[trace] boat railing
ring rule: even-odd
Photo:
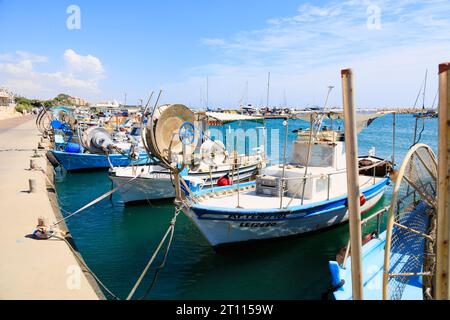
[[[345,170],[340,170],[335,172],[326,174],[310,175],[304,175],[293,177],[286,177],[280,178],[284,187],[285,182],[289,181],[300,180],[300,184],[304,186],[298,190],[294,197],[291,197],[291,200],[285,208],[287,209],[292,203],[295,196],[299,196],[301,190],[301,205],[305,204],[304,203],[304,195],[305,191],[306,183],[308,179],[327,178],[327,191],[326,200],[330,200],[331,188],[331,180],[332,176],[335,176],[341,174],[345,174],[347,170],[343,169]],[[382,166],[389,163],[389,160],[384,160],[368,166],[360,167],[359,172],[367,170],[373,169],[373,176],[372,185],[376,184],[376,167]],[[283,203],[284,192],[284,188],[281,194],[281,203]],[[388,174],[388,172],[385,173]]]
[[[383,217],[386,213],[388,213],[390,206],[387,206],[376,212],[361,220],[361,227],[365,226],[366,224],[376,218],[377,219],[376,226],[377,224],[376,233],[376,237],[379,237],[381,230],[381,225]],[[341,266],[344,270],[346,268],[346,264],[349,256],[350,256],[350,240],[349,238],[347,245],[345,255]]]

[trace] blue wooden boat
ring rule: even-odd
[[[372,239],[362,247],[362,265],[363,295],[365,300],[382,300],[383,277],[386,240],[386,230],[378,236]],[[409,241],[406,245],[396,246],[391,250],[390,261],[391,259],[389,273],[394,274],[402,274],[409,273],[420,274],[423,270],[423,253],[425,249],[425,237],[409,237]],[[337,261],[329,261],[329,269],[331,274],[333,287],[337,288],[333,294],[336,300],[352,300],[351,256],[344,263],[344,265],[340,265]],[[404,277],[392,278],[390,286],[402,288],[396,291],[400,293],[401,300],[423,300],[423,284],[421,275],[406,278]],[[403,226],[414,227],[414,230],[426,234],[429,227],[430,220],[430,216],[427,212],[428,206],[422,202],[417,206],[413,212],[406,216],[400,221]],[[408,231],[403,228],[393,227],[393,238],[406,239]]]
[[[436,263],[436,253],[435,249],[436,237],[437,202],[436,197],[438,169],[436,158],[430,147],[422,144],[416,144],[407,154],[398,172],[387,219],[386,231],[380,233],[381,215],[386,209],[373,214],[362,221],[363,226],[376,216],[378,220],[376,236],[363,242],[361,259],[362,263],[361,278],[363,289],[363,298],[369,300],[389,299],[394,300],[417,300],[432,299],[432,295]],[[334,296],[337,300],[349,300],[353,298],[352,287],[351,251],[349,241],[344,257],[341,251],[336,257],[336,261],[329,262],[329,268],[331,273]]]
[[[51,153],[65,170],[70,171],[82,170],[103,169],[108,169],[111,165],[115,167],[135,165],[143,165],[148,164],[149,158],[147,153],[139,153],[139,157],[137,160],[133,160],[126,155],[118,154],[109,154],[109,163],[107,155],[84,153],[73,153],[62,151],[52,150]]]

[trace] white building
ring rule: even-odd
[[[14,107],[14,94],[10,91],[7,89],[3,87],[1,87],[0,90],[0,107]]]

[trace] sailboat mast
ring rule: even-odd
[[[268,75],[267,90],[267,94],[266,107],[269,108],[269,104],[270,92],[270,82],[271,74],[269,71]]]
[[[207,77],[206,80],[206,106],[208,110],[209,108],[209,77]]]
[[[423,104],[422,109],[425,109],[425,98],[426,94],[427,80],[428,70],[427,68],[425,75],[424,85],[423,96]]]

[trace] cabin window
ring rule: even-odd
[[[309,164],[309,166],[316,167],[329,167],[334,165],[334,147],[327,144],[313,144],[311,148],[311,154]],[[305,166],[307,165],[308,149],[308,144],[304,143],[299,143],[294,145],[291,163],[296,165]]]

